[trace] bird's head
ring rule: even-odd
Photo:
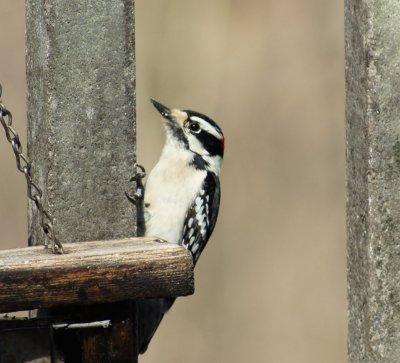
[[[186,149],[193,153],[193,162],[196,167],[210,170],[218,174],[220,169],[224,152],[224,136],[219,126],[212,120],[203,114],[194,111],[188,110],[170,109],[154,100],[150,100],[163,117],[165,121],[165,125],[167,137],[167,143],[170,143],[176,147]]]

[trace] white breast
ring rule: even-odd
[[[188,165],[191,159],[191,153],[183,149],[178,149],[172,145],[166,144],[159,161],[150,173],[146,184],[144,201],[145,205],[146,231],[146,236],[153,236],[161,238],[171,243],[180,244],[185,215],[188,209],[193,202],[201,186],[206,175],[206,171],[198,170]]]

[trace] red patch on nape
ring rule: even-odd
[[[224,151],[225,145],[225,140],[224,136],[221,136],[220,141],[222,146],[222,150]]]

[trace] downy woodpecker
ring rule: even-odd
[[[194,264],[196,264],[213,231],[217,219],[220,201],[220,186],[219,177],[224,151],[224,136],[219,126],[208,117],[200,113],[188,110],[169,109],[153,99],[153,104],[163,117],[166,134],[166,141],[159,160],[149,175],[144,190],[144,224],[142,228],[144,236],[154,236],[186,248],[192,253]],[[145,351],[163,316],[173,304],[174,298],[145,299],[139,303],[139,349],[141,353]],[[128,196],[132,200],[137,198]]]

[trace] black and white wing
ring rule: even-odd
[[[208,172],[201,189],[188,211],[185,220],[183,228],[182,240],[181,244],[191,252],[193,256],[194,263],[196,263],[201,253],[205,247],[214,229],[218,214],[220,201],[220,187],[218,178],[213,172]]]

